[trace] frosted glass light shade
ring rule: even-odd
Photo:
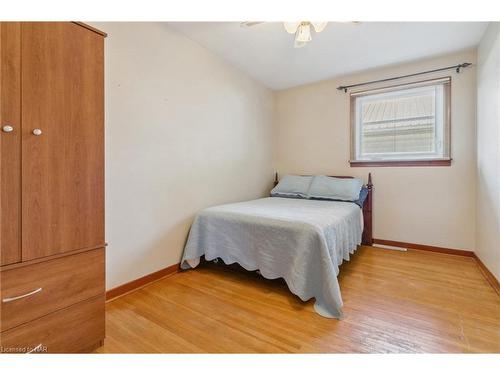
[[[308,42],[303,42],[297,41],[295,38],[294,44],[294,48],[300,48],[304,47],[307,43]]]
[[[296,31],[300,24],[300,22],[285,22],[284,25],[285,30],[289,33],[291,34],[295,34]]]
[[[294,48],[298,48],[303,47],[307,42],[311,41],[312,37],[311,32],[311,24],[314,29],[316,33],[323,31],[327,24],[327,22],[316,22],[303,21],[299,22],[284,22],[284,27],[287,32],[291,34],[295,34]]]
[[[311,35],[310,24],[306,23],[302,23],[298,28],[296,34],[295,40],[299,42],[308,42],[312,40]]]
[[[318,33],[324,30],[327,24],[327,22],[311,22],[316,32]]]

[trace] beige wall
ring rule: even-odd
[[[475,250],[475,121],[476,85],[475,68],[467,69],[461,75],[452,74],[452,156],[454,160],[451,167],[383,168],[350,168],[348,164],[349,152],[349,96],[335,90],[338,85],[402,74],[468,61],[475,62],[475,51],[468,51],[435,59],[381,69],[273,93],[197,44],[160,23],[92,23],[109,34],[106,40],[106,237],[109,244],[107,256],[107,288],[111,288],[178,262],[193,216],[201,208],[228,202],[255,198],[267,194],[274,169],[281,173],[348,174],[363,177],[371,170],[375,185],[374,237],[470,250]],[[492,230],[481,236],[478,230],[478,240],[490,245]],[[480,257],[490,264],[495,254],[481,252]]]
[[[275,143],[274,166],[281,173],[298,173],[352,175],[365,178],[371,170],[375,186],[374,199],[374,237],[378,238],[460,249],[475,250],[475,124],[476,86],[476,67],[466,69],[459,75],[449,71],[443,75],[452,75],[452,167],[370,168],[349,168],[349,95],[335,90],[337,86],[422,71],[460,63],[466,61],[475,63],[476,55],[474,49],[452,55],[375,70],[294,88],[275,93]],[[443,73],[427,77],[441,77]]]
[[[477,85],[478,89],[477,120],[477,224],[476,247],[477,255],[495,276],[500,280],[500,23],[490,23],[478,49],[478,64]]]
[[[241,72],[230,66],[197,44],[162,24],[152,23],[92,23],[109,34],[106,40],[106,239],[109,243],[107,254],[107,285],[108,289],[179,262],[189,227],[196,212],[205,207],[222,203],[256,198],[267,193],[272,181],[272,134],[273,94]]]

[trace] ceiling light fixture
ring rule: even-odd
[[[291,34],[295,34],[294,47],[299,48],[303,47],[308,42],[312,40],[311,25],[316,33],[318,33],[324,30],[328,22],[316,22],[302,21],[300,22],[285,22],[284,25],[286,31]]]

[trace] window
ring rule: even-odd
[[[351,166],[428,165],[450,165],[450,127],[449,122],[450,104],[450,77],[434,80],[381,89],[367,91],[351,94]]]

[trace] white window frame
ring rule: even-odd
[[[350,161],[352,166],[365,163],[374,163],[378,164],[399,162],[408,163],[430,162],[434,161],[438,162],[451,161],[450,148],[450,95],[451,77],[441,78],[364,91],[351,93],[351,157]],[[416,93],[424,93],[434,91],[436,103],[435,104],[435,130],[436,134],[434,148],[433,152],[368,153],[362,153],[362,133],[361,129],[362,121],[362,108],[364,103],[374,100],[383,98],[413,96]]]

